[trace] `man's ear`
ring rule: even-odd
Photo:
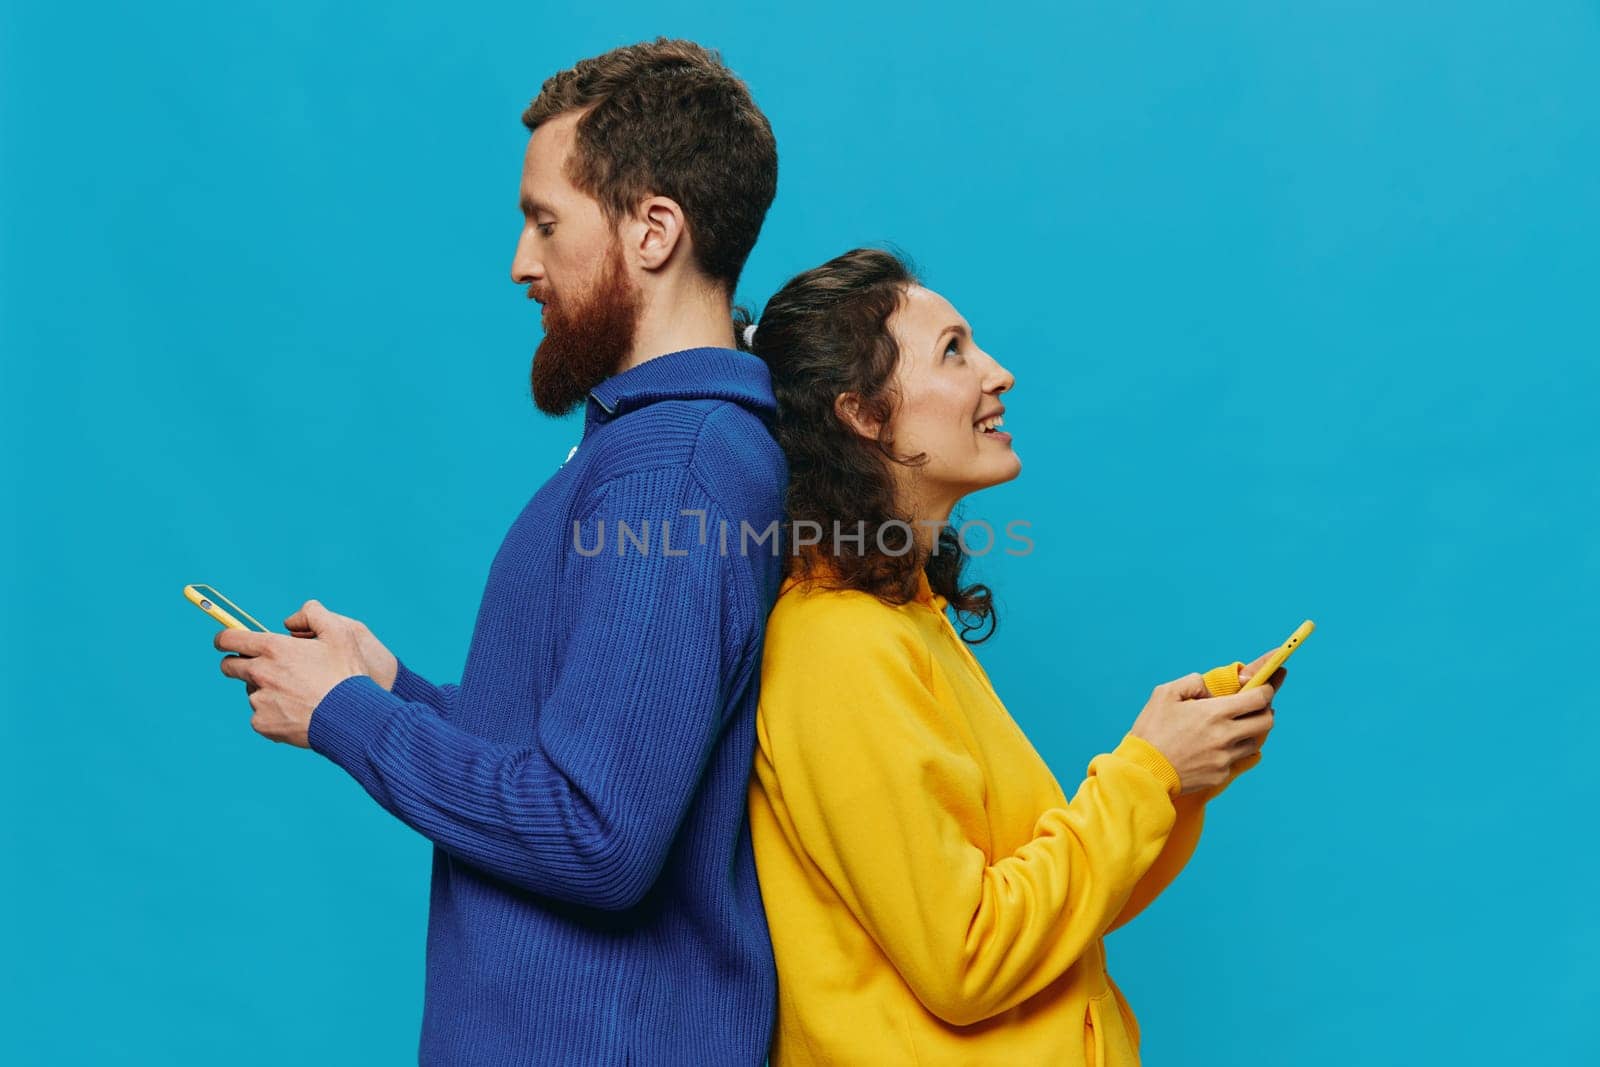
[[[677,202],[668,197],[654,196],[641,201],[636,211],[637,242],[634,252],[640,266],[646,270],[659,270],[669,262],[680,245],[687,248],[689,240],[683,212]]]
[[[865,411],[858,395],[852,392],[837,394],[834,404],[835,414],[844,424],[858,434],[870,440],[876,440],[880,429],[880,423]]]

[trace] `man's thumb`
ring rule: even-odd
[[[285,619],[285,627],[292,631],[307,631],[320,632],[324,627],[328,612],[317,600],[312,599],[305,602],[299,610]]]

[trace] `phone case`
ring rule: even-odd
[[[1285,642],[1271,656],[1259,671],[1243,686],[1241,691],[1255,688],[1266,683],[1272,675],[1303,642],[1315,628],[1313,621],[1308,619],[1303,622]]]
[[[196,587],[196,583],[184,586],[183,593],[187,599],[226,628],[251,629],[263,632],[270,632],[266,626],[216,591],[214,586],[206,586],[212,593],[208,596],[202,593]]]

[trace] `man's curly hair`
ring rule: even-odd
[[[732,295],[777,190],[777,149],[769,122],[753,101],[746,84],[723,64],[719,54],[690,41],[659,38],[591,57],[549,78],[521,117],[529,131],[557,116],[580,110],[575,147],[566,172],[575,186],[597,200],[613,223],[625,217],[648,196],[668,196],[682,208],[700,272]]]

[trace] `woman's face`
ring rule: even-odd
[[[942,518],[965,494],[1013,479],[1020,473],[1021,461],[1013,449],[1011,435],[997,428],[1003,408],[998,395],[1014,386],[1014,376],[974,342],[970,326],[945,298],[921,286],[910,286],[888,324],[900,350],[895,375],[900,400],[890,426],[896,452],[904,456],[927,452],[927,463],[920,467],[896,468],[896,477],[920,516]]]

